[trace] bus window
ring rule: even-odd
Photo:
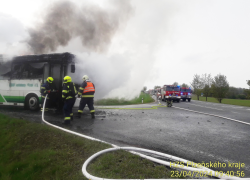
[[[42,78],[43,72],[43,63],[33,64],[21,64],[17,63],[19,64],[13,64],[12,69],[12,76],[11,74],[12,79],[37,79]]]
[[[44,71],[43,77],[43,81],[42,81],[44,84],[49,76],[49,64],[44,64],[44,68],[43,73]]]
[[[5,80],[10,79],[11,71],[11,63],[9,62],[4,63],[0,64],[0,80]]]
[[[75,64],[71,64],[71,73],[75,73]]]
[[[54,64],[52,65],[51,66],[51,78],[52,76],[54,80],[54,84],[57,90],[61,90],[62,88],[62,84],[61,69],[61,65],[59,64]]]
[[[44,63],[30,63],[32,64],[27,64],[29,65],[28,70],[28,78],[31,79],[42,79],[43,75],[43,69]]]
[[[12,66],[12,70],[11,79],[21,79],[21,74],[22,64],[13,64]]]

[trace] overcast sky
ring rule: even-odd
[[[104,81],[114,80],[116,78],[121,79],[122,83],[117,83],[117,89],[113,88],[114,93],[119,94],[120,90],[128,88],[137,90],[145,85],[149,89],[156,85],[172,84],[174,82],[190,84],[195,73],[201,75],[205,73],[210,74],[214,77],[220,73],[226,76],[230,86],[248,88],[246,80],[250,79],[250,75],[249,71],[250,65],[250,8],[250,1],[246,0],[133,0],[127,2],[131,8],[125,18],[112,14],[120,21],[106,46],[106,50],[101,52],[88,49],[79,38],[73,37],[66,46],[60,46],[53,52],[62,52],[67,51],[78,55],[88,62],[93,62],[92,71],[98,70],[104,79],[98,78]],[[44,23],[44,17],[48,8],[50,8],[54,1],[44,0],[9,0],[7,1],[1,1],[0,12],[0,53],[4,54],[13,53],[17,55],[24,54],[26,46],[22,42],[29,37],[28,29],[42,27],[37,25]],[[82,6],[91,5],[108,12],[112,11],[112,1],[104,0],[87,0],[83,2],[79,0],[70,0],[79,7]],[[109,72],[106,77],[103,69],[105,65],[109,66]]]

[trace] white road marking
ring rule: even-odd
[[[207,115],[221,118],[233,121],[248,125],[250,125],[250,123],[249,123],[242,121],[230,118],[229,118],[222,116],[212,114],[196,111],[187,109],[178,107],[172,106],[174,108],[180,109],[188,111],[197,113]]]
[[[230,111],[233,113],[238,113],[240,112],[236,112]]]
[[[220,109],[209,107],[199,105],[191,104],[191,105],[203,107],[213,109],[218,110],[222,110],[224,109]]]
[[[250,110],[250,109],[243,109],[248,107],[237,106],[235,105],[226,104],[228,105],[223,104],[223,105],[222,104],[214,103],[210,102],[200,101],[195,100],[195,102],[199,102],[202,103],[203,102],[207,104],[214,105],[212,106],[222,105],[222,106],[219,107],[224,108],[224,107],[229,108],[233,108],[237,109]],[[196,104],[191,104],[194,105]]]

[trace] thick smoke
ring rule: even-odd
[[[22,42],[22,40],[28,37],[28,35],[22,23],[17,19],[7,14],[1,13],[0,14],[0,54],[4,54],[6,60],[7,59],[11,59],[12,56],[23,54],[24,54],[30,51],[26,43]]]
[[[112,3],[113,7],[108,11],[101,8],[97,6],[86,5],[81,8],[75,4],[69,1],[60,1],[56,2],[48,9],[43,22],[33,29],[29,30],[30,37],[28,43],[35,54],[39,54],[52,52],[56,51],[59,46],[66,46],[72,38],[80,38],[83,46],[88,51],[102,52],[107,50],[109,44],[113,36],[122,23],[126,22],[130,15],[131,15],[132,9],[128,1],[117,1],[113,0]]]
[[[128,61],[126,54],[114,54],[110,56],[103,56],[102,54],[94,53],[88,54],[84,53],[82,54],[76,54],[76,61],[77,59],[76,68],[76,73],[70,75],[75,83],[82,84],[82,76],[86,74],[95,85],[96,91],[95,98],[98,99],[105,97],[113,90],[119,88],[124,88],[119,94],[112,95],[111,97],[119,97],[134,98],[134,93],[132,97],[128,97],[128,93],[126,93],[130,87],[124,85],[131,79],[131,65]]]

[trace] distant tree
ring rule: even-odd
[[[197,96],[198,101],[199,99],[200,94],[201,96],[201,92],[203,88],[203,82],[201,77],[200,76],[200,75],[195,74],[193,79],[191,83],[190,83],[193,88],[194,95],[195,93]]]
[[[229,89],[229,84],[226,78],[226,76],[219,74],[218,75],[214,77],[214,80],[211,86],[211,89],[213,93],[213,95],[219,102],[220,104],[222,101],[222,99],[224,99]]]
[[[203,76],[201,78],[205,87],[206,83],[210,88],[213,82],[213,79],[211,75],[212,74],[205,74],[207,73],[201,75]]]
[[[247,83],[249,86],[250,89],[250,80],[247,80]]]
[[[242,88],[238,88],[234,87],[230,86],[232,87],[229,87],[228,93],[226,94],[226,98],[233,99],[240,98],[238,99],[243,99],[250,98],[247,96],[250,96],[250,92],[249,92],[250,90]]]
[[[236,99],[239,94],[238,89],[234,87],[229,87],[228,93],[226,94],[226,98],[232,99]]]
[[[245,95],[246,93],[246,98],[249,99],[250,99],[250,80],[247,80],[247,84],[249,85],[249,89],[245,89],[244,92]]]
[[[236,97],[239,99],[246,99],[246,95],[244,94],[240,94]]]
[[[191,87],[187,84],[183,83],[181,86],[181,87],[185,87],[186,88]]]
[[[203,91],[204,96],[206,97],[206,101],[207,101],[207,97],[210,95],[212,82],[213,82],[213,78],[212,78],[211,74],[203,74],[201,78],[203,85],[204,86],[202,91]]]
[[[250,90],[249,89],[245,89],[244,91],[244,95],[245,94],[247,99],[250,99]]]
[[[171,85],[178,86],[179,85],[178,82],[175,82]]]
[[[161,86],[154,86],[154,89],[161,88]]]
[[[204,88],[203,89],[203,93],[206,98],[206,102],[207,101],[207,97],[210,95],[211,87],[210,88],[208,84],[205,84]]]
[[[145,93],[147,89],[147,87],[145,85],[141,91],[142,92],[144,92]]]

